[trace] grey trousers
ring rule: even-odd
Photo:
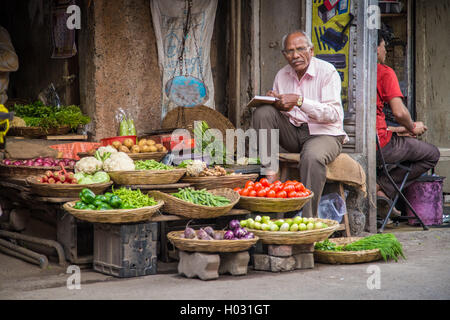
[[[303,217],[318,217],[318,207],[326,180],[326,165],[334,160],[340,153],[342,149],[343,136],[315,135],[310,135],[308,125],[304,124],[299,127],[292,125],[286,116],[270,105],[257,107],[253,114],[252,124],[254,129],[268,129],[268,141],[270,141],[270,129],[279,129],[279,135],[280,151],[283,149],[291,153],[300,153],[300,157],[299,170],[301,182],[314,193],[314,198],[303,207]],[[270,155],[270,143],[267,148]]]
[[[386,163],[399,163],[411,164],[411,171],[405,184],[405,188],[413,182],[417,178],[435,166],[439,160],[440,156],[439,149],[433,145],[419,140],[415,138],[409,137],[398,136],[394,132],[391,139],[381,150]],[[382,171],[377,178],[377,182],[389,198],[392,199],[396,193],[395,188]],[[406,173],[402,168],[396,168],[388,172],[399,187]],[[377,162],[380,160],[377,157]]]

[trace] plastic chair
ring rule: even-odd
[[[386,224],[394,208],[400,197],[402,198],[405,203],[411,210],[415,217],[400,217],[394,218],[398,220],[403,218],[407,220],[412,219],[417,219],[420,223],[425,231],[429,229],[423,222],[414,209],[403,193],[403,189],[406,183],[408,177],[411,171],[411,163],[408,167],[400,163],[386,163],[382,152],[380,151],[382,150],[379,142],[378,135],[376,135],[377,151],[377,169],[383,170],[384,173],[389,180],[395,188],[396,192],[394,199],[390,205],[388,212],[386,216],[383,221],[378,233],[383,233]],[[403,168],[406,172],[401,184],[400,187],[396,184],[389,172],[396,167]]]

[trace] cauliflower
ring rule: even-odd
[[[103,162],[103,170],[107,172],[114,171],[133,171],[135,170],[135,166],[134,162],[126,153],[122,152],[117,152],[112,154],[111,155],[111,156]]]
[[[186,167],[187,173],[186,171],[187,176],[191,176],[196,177],[207,167],[206,163],[200,160],[194,160],[192,163],[187,165]]]
[[[100,147],[96,150],[99,152],[100,157],[103,157],[104,153],[109,152],[112,154],[113,153],[117,153],[118,151],[113,147],[109,145],[105,147]]]
[[[93,174],[98,171],[102,169],[102,168],[103,163],[94,157],[85,157],[76,162],[76,163],[74,168],[76,173],[80,172],[88,174]]]

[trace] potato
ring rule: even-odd
[[[151,146],[145,145],[142,147],[141,148],[141,152],[151,152]]]
[[[122,143],[119,141],[114,141],[113,140],[112,145],[115,149],[119,150],[120,146],[122,146]]]
[[[138,143],[139,146],[142,147],[146,145],[147,141],[146,139],[141,139]]]
[[[162,150],[160,151],[164,152],[167,152],[167,148],[163,146]]]
[[[151,146],[149,146],[150,153],[151,152],[157,152],[157,148],[153,145]]]
[[[148,139],[146,142],[148,146],[151,146],[156,144],[156,142],[154,140]]]
[[[124,140],[123,145],[130,149],[131,149],[134,144],[133,140],[130,138],[128,138]]]
[[[134,153],[140,153],[140,147],[137,145],[133,145],[131,149],[131,152]]]
[[[125,146],[123,145],[119,147],[119,151],[122,152],[128,153],[131,151]]]
[[[165,147],[161,144],[156,144],[155,146],[157,149],[157,151],[163,151],[161,150]]]

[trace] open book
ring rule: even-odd
[[[251,108],[252,107],[256,107],[265,104],[271,104],[275,103],[275,102],[280,99],[274,97],[268,96],[254,96],[250,102],[248,103],[247,107]]]

